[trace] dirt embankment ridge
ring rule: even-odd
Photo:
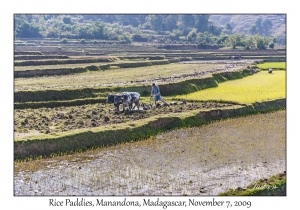
[[[150,94],[149,83],[157,81],[148,82],[146,86],[144,83],[134,85],[130,84],[122,84],[122,85],[107,87],[109,86],[90,88],[71,89],[51,90],[27,91],[20,91],[14,92],[15,108],[19,109],[26,108],[51,107],[63,104],[64,106],[71,105],[80,105],[85,102],[80,99],[86,99],[88,103],[98,103],[99,101],[105,102],[108,93],[117,92],[123,92],[127,91],[132,92],[139,92],[143,96],[149,96]],[[230,80],[242,78],[250,75],[250,69],[240,69],[222,72],[215,69],[215,70],[203,72],[203,75],[184,75],[180,78],[173,79],[172,82],[166,80],[166,82],[160,84],[161,91],[164,92],[164,96],[168,96],[186,94],[208,88],[218,86],[218,83]],[[212,74],[212,76],[205,76],[208,74]]]
[[[249,116],[240,117],[217,121],[204,126],[164,131],[162,134],[153,136],[142,141],[132,142],[68,155],[23,162],[15,163],[14,184],[14,192],[15,196],[24,195],[47,195],[80,196],[84,195],[93,196],[126,196],[130,195],[165,196],[179,195],[196,196],[211,195],[215,196],[232,189],[227,195],[273,195],[277,196],[285,193],[285,176],[270,177],[286,171],[286,167],[285,110],[279,110],[273,112],[257,114]],[[161,119],[157,124],[153,123],[152,126],[166,126],[170,121]]]
[[[14,142],[14,160],[40,156],[47,157],[52,155],[50,154],[67,154],[76,151],[82,151],[93,148],[113,145],[124,142],[140,140],[156,135],[165,131],[182,127],[197,126],[205,124],[215,120],[226,119],[226,118],[242,116],[252,114],[285,109],[286,105],[286,99],[278,99],[278,100],[256,103],[251,106],[238,105],[234,105],[231,107],[220,108],[207,110],[196,110],[186,113],[175,113],[171,115],[159,115],[138,121],[133,127],[132,123],[123,123],[116,125],[112,125],[100,128],[88,129],[81,129],[76,131],[66,132],[60,135],[54,136],[47,135],[34,137],[29,140],[28,139],[20,140]]]

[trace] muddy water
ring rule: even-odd
[[[19,164],[15,164],[14,189],[15,195],[138,195],[216,195],[231,188],[243,187],[259,179],[268,177],[285,171],[285,148],[286,144],[285,133],[286,129],[285,117],[286,111],[278,111],[273,113],[263,114],[236,119],[231,119],[196,128],[181,129],[163,134],[147,140],[132,143],[128,143],[116,146],[73,155],[42,160]]]

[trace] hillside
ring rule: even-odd
[[[233,47],[229,42],[225,43],[226,38],[234,34],[245,34],[244,38],[256,35],[270,38],[264,43],[266,49],[272,42],[275,37],[277,44],[285,45],[286,35],[286,14],[259,15],[261,14],[222,14],[218,15],[212,14],[134,14],[126,14],[122,15],[114,14],[57,14],[53,15],[33,14],[16,14],[14,17],[15,38],[20,39],[34,38],[43,39],[55,39],[60,40],[64,44],[71,40],[82,40],[83,44],[87,40],[97,40],[118,41],[126,44],[133,42],[148,42],[164,44],[188,44],[192,43],[204,46]],[[257,48],[257,39],[256,37],[251,45],[244,40],[240,41],[239,45],[248,49],[252,46]]]
[[[227,23],[231,24],[232,29],[232,33],[249,33],[249,30],[250,26],[256,22],[258,18],[267,19],[269,19],[272,23],[272,27],[270,31],[270,35],[273,37],[278,37],[282,38],[285,37],[286,33],[286,15],[284,14],[271,14],[265,15],[257,14],[238,14],[240,15],[232,14],[223,14],[221,15],[211,15],[210,18],[211,21],[223,26]]]

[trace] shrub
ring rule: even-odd
[[[99,67],[94,65],[90,65],[92,66],[87,66],[87,69],[91,71],[95,71],[99,70]]]
[[[140,35],[141,34],[135,34],[132,36],[132,40],[138,42],[147,42],[148,41],[148,37]]]
[[[63,18],[63,22],[66,24],[71,24],[72,23],[71,18],[70,16],[64,16]]]
[[[68,43],[66,42],[68,42],[66,38],[65,38],[61,40],[61,43],[66,44]]]

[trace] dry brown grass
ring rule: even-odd
[[[93,87],[102,86],[106,84],[114,84],[121,85],[127,82],[135,81],[140,80],[151,80],[160,77],[168,77],[179,76],[183,74],[190,74],[199,71],[203,71],[210,70],[216,68],[223,68],[226,64],[171,64],[167,65],[162,65],[143,67],[132,68],[118,69],[114,69],[103,71],[93,71],[72,75],[57,76],[53,76],[33,78],[16,78],[14,81],[14,85],[15,91],[28,90],[60,89],[70,88],[74,88]]]

